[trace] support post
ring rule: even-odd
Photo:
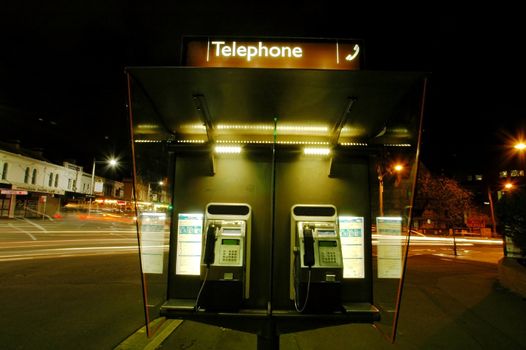
[[[279,350],[280,342],[280,338],[277,332],[275,323],[271,318],[263,328],[262,332],[257,334],[257,350]]]

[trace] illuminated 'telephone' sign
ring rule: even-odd
[[[290,46],[280,46],[276,45],[272,46],[267,46],[261,41],[256,44],[250,45],[238,45],[236,41],[232,41],[230,45],[224,41],[210,41],[213,48],[212,56],[213,55],[218,58],[223,57],[233,57],[237,56],[246,58],[247,62],[249,62],[253,59],[265,57],[266,58],[302,58],[303,54],[303,49],[299,46],[292,47]],[[208,61],[211,57],[207,57]],[[208,51],[208,56],[211,54]]]
[[[362,56],[360,43],[356,41],[328,40],[285,41],[279,40],[241,40],[208,39],[193,39],[186,42],[185,60],[184,64],[188,66],[209,67],[235,67],[258,68],[286,68],[360,70]]]

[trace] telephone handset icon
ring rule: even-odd
[[[353,48],[353,53],[347,55],[345,58],[346,61],[351,61],[355,59],[358,55],[360,50],[360,48],[358,44],[355,44]]]

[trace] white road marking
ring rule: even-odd
[[[45,232],[47,232],[47,230],[43,227],[35,223],[34,223],[28,219],[24,218],[23,219],[23,220],[36,227]]]
[[[121,247],[120,249],[111,249],[101,250],[95,249],[83,251],[74,251],[70,253],[65,252],[61,252],[58,250],[50,250],[45,252],[28,254],[27,253],[21,254],[13,254],[0,256],[0,262],[14,261],[23,260],[32,260],[54,258],[56,258],[86,256],[107,255],[110,254],[137,254],[137,248],[130,247],[128,248]]]
[[[36,240],[38,239],[29,232],[24,230],[17,227],[16,227],[10,223],[7,225],[15,229],[24,233],[25,233],[30,236],[32,240]]]

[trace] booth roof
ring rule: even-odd
[[[135,139],[168,139],[183,141],[240,141],[244,139],[267,142],[273,138],[274,118],[277,118],[277,133],[281,140],[296,141],[308,140],[321,143],[333,141],[340,143],[395,144],[415,144],[418,132],[420,110],[427,73],[419,72],[354,71],[326,70],[274,69],[218,68],[168,67],[130,67],[125,70],[129,73]],[[208,134],[204,124],[209,126]]]

